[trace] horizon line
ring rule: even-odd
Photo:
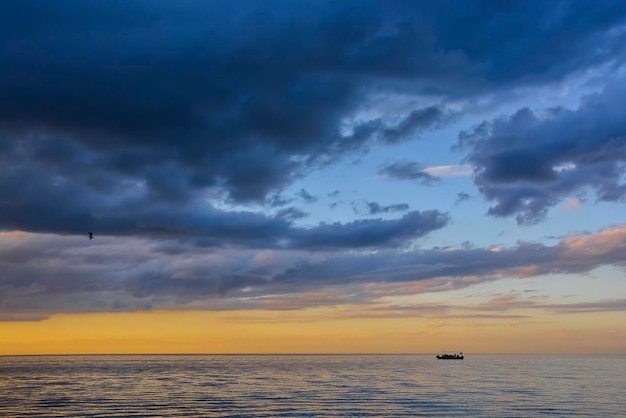
[[[417,356],[436,355],[445,352],[453,352],[448,350],[438,352],[418,353],[318,353],[51,353],[1,354],[0,357],[12,357],[75,356],[378,356]],[[598,352],[582,353],[560,352],[533,353],[523,352],[481,352],[471,353],[469,355],[573,355],[571,356],[582,355],[625,356],[626,353],[606,353]],[[465,356],[468,352],[463,351]]]

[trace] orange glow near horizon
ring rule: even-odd
[[[445,350],[455,350],[478,353],[626,353],[626,326],[613,315],[597,314],[578,315],[574,314],[519,320],[392,318],[361,318],[349,315],[343,317],[345,308],[330,309],[326,308],[300,311],[235,311],[223,312],[169,311],[58,315],[40,322],[0,322],[0,355],[45,354],[160,354],[195,353],[224,354],[247,353],[253,354],[274,353],[433,353]]]
[[[626,322],[623,315],[623,270],[609,266],[599,267],[584,277],[553,274],[548,281],[539,276],[541,269],[532,263],[497,272],[509,278],[483,282],[480,276],[468,276],[460,280],[458,289],[445,277],[412,282],[375,282],[362,285],[372,299],[360,305],[343,304],[342,289],[332,288],[265,298],[255,303],[256,310],[188,311],[149,311],[126,313],[101,313],[59,314],[42,321],[15,321],[36,318],[39,312],[7,310],[0,325],[0,355],[43,354],[125,354],[146,353],[165,354],[188,353],[432,353],[449,350],[479,353],[597,353],[626,354]],[[591,235],[570,234],[555,248],[572,259],[579,257],[597,257],[622,249],[626,239],[626,224]],[[28,238],[28,233],[15,231],[0,233],[6,245]],[[297,309],[334,302],[340,306]],[[271,256],[263,252],[258,258]]]

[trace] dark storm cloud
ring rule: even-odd
[[[0,141],[6,153],[0,154],[0,163],[6,175],[0,178],[0,218],[5,229],[64,234],[85,234],[89,229],[98,235],[137,236],[161,238],[191,239],[204,246],[217,246],[232,245],[255,248],[283,246],[286,241],[303,248],[310,239],[316,249],[324,246],[320,237],[324,235],[332,236],[335,229],[341,239],[331,247],[340,247],[353,244],[359,248],[376,244],[378,238],[384,247],[408,239],[415,232],[414,238],[446,225],[438,219],[445,216],[436,211],[416,213],[407,230],[388,228],[390,221],[373,220],[354,229],[347,224],[323,225],[306,229],[295,227],[291,222],[307,215],[297,208],[287,208],[272,216],[246,211],[226,211],[217,209],[203,199],[189,197],[176,199],[170,198],[176,191],[177,178],[173,173],[167,180],[172,183],[171,190],[161,191],[170,196],[166,199],[155,196],[155,189],[149,186],[147,181],[134,181],[107,176],[97,164],[91,164],[98,156],[77,150],[69,144],[60,150],[38,146],[48,141],[25,136],[21,142]],[[50,176],[49,171],[58,166],[66,170],[75,170],[75,176]],[[317,199],[303,189],[298,195],[310,203]],[[30,164],[29,156],[37,157],[39,164]],[[364,243],[357,243],[358,237],[364,237]],[[370,231],[373,236],[365,237]],[[381,228],[387,232],[381,234]]]
[[[437,211],[413,212],[397,220],[368,220],[345,223],[322,224],[307,229],[293,226],[292,221],[305,217],[307,213],[295,208],[282,209],[274,217],[248,212],[223,212],[201,204],[185,206],[165,205],[149,208],[144,205],[117,206],[108,209],[105,217],[92,216],[88,211],[67,213],[63,209],[67,202],[62,202],[57,206],[48,206],[57,214],[38,217],[36,230],[63,234],[67,233],[86,234],[84,226],[89,224],[89,229],[100,235],[139,236],[166,239],[192,240],[201,246],[210,247],[235,246],[247,248],[307,248],[313,250],[328,248],[356,248],[401,245],[408,240],[420,237],[447,224],[447,216]],[[37,219],[37,214],[15,212],[9,209],[2,212],[7,225],[19,224],[21,217],[31,216]]]
[[[145,182],[125,180],[104,175],[97,165],[90,166],[89,161],[97,156],[75,152],[71,147],[58,153],[37,149],[38,164],[29,164],[28,157],[32,142],[27,138],[17,143],[5,142],[5,151],[0,158],[6,176],[0,177],[0,218],[5,229],[62,234],[85,234],[89,229],[98,235],[139,236],[158,238],[192,239],[206,246],[234,245],[253,248],[273,247],[284,241],[296,242],[299,248],[306,246],[305,242],[312,236],[316,248],[320,247],[319,230],[330,236],[336,228],[342,238],[334,247],[354,242],[357,247],[374,245],[379,237],[383,245],[409,238],[407,231],[393,228],[381,236],[380,228],[386,229],[389,221],[373,221],[354,231],[355,237],[349,237],[351,229],[342,224],[326,225],[305,229],[295,227],[291,222],[306,215],[303,211],[293,208],[284,210],[273,216],[245,211],[225,211],[217,209],[203,199],[156,199],[153,190]],[[409,230],[415,232],[417,237],[445,225],[434,218],[444,215],[432,210],[422,217],[417,211]],[[76,176],[51,176],[47,168],[58,165],[76,170]],[[356,236],[367,235],[368,231],[374,234],[361,244],[356,243]],[[59,164],[69,160],[72,164]],[[175,182],[176,177],[172,176],[170,181]]]
[[[415,181],[425,185],[432,185],[434,182],[439,181],[439,178],[424,171],[418,163],[410,161],[405,161],[401,162],[397,162],[386,166],[379,170],[379,174],[387,176],[394,179]]]
[[[3,192],[17,191],[30,206],[13,208],[20,213],[0,226],[46,231],[49,223],[78,224],[99,210],[95,203],[140,183],[153,203],[185,202],[208,188],[219,188],[234,202],[262,201],[320,163],[366,147],[370,141],[395,142],[423,130],[434,128],[447,121],[446,98],[467,98],[499,90],[559,80],[572,73],[622,59],[625,32],[618,30],[626,15],[625,3],[604,1],[556,2],[388,2],[246,1],[179,2],[123,1],[67,1],[62,3],[23,1],[0,3],[0,39],[4,47],[0,56],[0,145],[22,160],[22,167],[0,167]],[[363,123],[347,136],[341,133],[342,122],[363,108],[363,100],[378,94],[397,91],[415,96],[437,94],[441,104],[409,109],[397,125],[387,123],[399,115],[386,115],[378,122]],[[65,201],[65,213],[43,210],[50,201]],[[606,189],[606,197],[622,193]],[[19,152],[11,148],[20,141]],[[71,190],[64,183],[79,185]]]
[[[626,194],[626,90],[623,78],[611,82],[602,92],[584,97],[579,107],[574,110],[561,108],[545,110],[541,112],[522,109],[510,116],[487,121],[460,135],[460,144],[470,149],[468,159],[475,167],[475,181],[481,192],[489,200],[496,203],[488,212],[496,216],[515,216],[519,224],[536,223],[544,218],[549,208],[569,197],[577,197],[586,190],[594,191],[599,201],[625,201]]]
[[[623,58],[624,49],[620,39],[623,34],[615,36],[605,30],[609,27],[620,27],[624,21],[625,5],[618,1],[604,1],[596,2],[592,0],[544,2],[540,1],[466,2],[459,4],[453,0],[432,3],[432,8],[424,13],[424,21],[434,26],[433,30],[445,51],[459,51],[469,62],[477,65],[479,77],[491,83],[516,83],[521,81],[533,83],[556,79],[561,76],[601,62],[607,62]],[[420,9],[424,6],[414,2],[410,7]],[[595,49],[601,43],[607,49]]]

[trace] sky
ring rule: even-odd
[[[179,353],[430,353],[452,350],[479,353],[626,353],[626,3],[622,1],[436,1],[369,0],[89,1],[44,2],[27,0],[0,5],[0,354]]]

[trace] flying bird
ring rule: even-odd
[[[88,232],[88,236],[89,240],[93,239],[94,237],[94,236],[92,232]]]

